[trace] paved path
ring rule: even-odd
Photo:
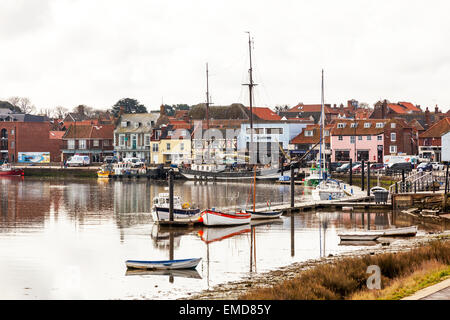
[[[450,300],[450,279],[446,279],[446,280],[434,285],[421,290],[412,295],[401,300]]]

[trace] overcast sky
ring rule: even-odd
[[[294,105],[298,103],[320,103],[320,70],[325,69],[325,103],[340,104],[352,99],[371,104],[384,97],[392,102],[407,101],[434,109],[436,104],[445,111],[450,108],[450,3],[446,1],[383,1],[329,1],[279,0],[275,1],[151,0],[0,0],[0,99],[4,100],[12,96],[29,97],[38,109],[62,106],[69,108],[82,104],[101,109],[109,108],[122,98],[136,98],[150,110],[158,109],[162,101],[167,104],[194,104],[206,101],[205,63],[209,62],[212,103],[224,106],[238,101],[248,105],[248,89],[241,84],[248,81],[248,36],[244,31],[250,31],[254,40],[254,63],[256,87],[255,96],[257,106]]]

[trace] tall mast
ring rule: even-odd
[[[321,142],[320,147],[320,176],[323,178],[325,166],[324,167],[325,159],[325,153],[324,155],[325,149],[325,141],[324,130],[325,122],[324,101],[324,72],[322,68],[321,90],[321,117],[320,122],[321,120],[320,128],[321,126],[320,134],[320,138]]]
[[[206,84],[207,88],[206,95],[207,100],[206,105],[206,120],[207,128],[205,129],[209,129],[209,108],[210,104],[209,87],[209,78],[208,63],[206,63]]]
[[[249,61],[250,65],[249,72],[249,83],[243,85],[247,85],[249,88],[249,93],[250,121],[251,137],[250,141],[251,141],[250,147],[253,143],[253,87],[258,85],[254,83],[253,78],[252,58],[251,45],[251,37],[250,32],[247,32],[249,36],[249,42],[248,40],[249,50]]]

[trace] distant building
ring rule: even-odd
[[[450,131],[450,117],[441,120],[433,125],[427,130],[419,135],[419,158],[423,160],[436,161],[438,162],[441,161],[442,136]]]
[[[114,131],[114,150],[117,156],[121,159],[129,157],[136,157],[141,159],[147,163],[151,163],[151,138],[159,116],[159,114],[151,113],[140,113],[138,114],[122,114],[117,121],[117,125]]]
[[[64,160],[66,160],[70,157],[76,154],[81,155],[86,155],[90,157],[91,162],[103,162],[104,156],[112,156],[114,153],[113,137],[114,125],[80,125],[71,125],[62,137],[63,143],[63,149],[62,151]]]

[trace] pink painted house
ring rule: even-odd
[[[390,120],[353,120],[341,119],[334,122],[335,126],[331,131],[331,137],[330,144],[332,151],[331,158],[331,162],[349,161],[351,158],[353,162],[362,160],[382,163],[384,154],[384,142],[385,144],[384,133],[386,124]]]

